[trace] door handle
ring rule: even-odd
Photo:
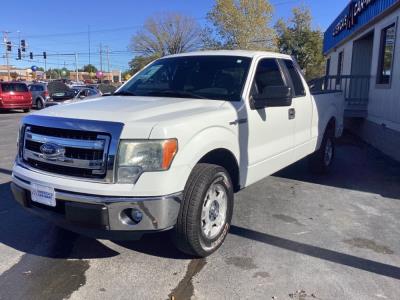
[[[288,111],[288,116],[289,120],[295,119],[296,113],[295,109],[294,108],[290,108]]]

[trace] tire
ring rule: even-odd
[[[42,100],[39,98],[36,100],[36,109],[39,110],[43,109],[44,108],[44,104]]]
[[[178,217],[177,222],[173,231],[173,239],[176,246],[180,251],[193,256],[201,257],[205,257],[213,253],[221,246],[229,231],[233,210],[233,188],[230,177],[225,169],[217,165],[201,163],[195,166],[186,184],[183,195],[183,199]]]
[[[23,112],[26,113],[30,112],[30,108],[26,108],[28,109],[23,109]]]
[[[320,147],[317,151],[310,156],[309,160],[309,164],[310,170],[314,173],[321,174],[328,173],[333,163],[335,155],[335,144],[334,129],[328,128],[325,133]]]

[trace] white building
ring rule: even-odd
[[[348,127],[374,146],[395,159],[400,160],[400,30],[399,26],[400,12],[400,0],[352,0],[339,16],[326,31],[324,41],[324,51],[327,58],[327,77],[324,84],[330,88],[341,88],[346,96],[346,122]]]

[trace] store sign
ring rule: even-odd
[[[357,20],[360,15],[372,4],[376,1],[374,0],[357,0],[359,1],[352,2],[348,5],[349,10],[347,14],[338,22],[334,29],[333,34],[334,37],[338,35],[345,30],[349,30],[357,24]]]

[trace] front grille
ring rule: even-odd
[[[33,168],[51,173],[76,177],[95,179],[101,179],[105,178],[107,170],[107,159],[111,136],[107,133],[55,128],[50,128],[27,124],[25,128],[23,144],[22,158],[24,162]]]
[[[98,160],[102,159],[103,154],[103,150],[92,150],[75,148],[69,147],[65,147],[65,157],[74,159],[93,160]],[[25,143],[25,148],[32,151],[39,153],[41,152],[40,147],[41,147],[43,143],[27,140]]]

